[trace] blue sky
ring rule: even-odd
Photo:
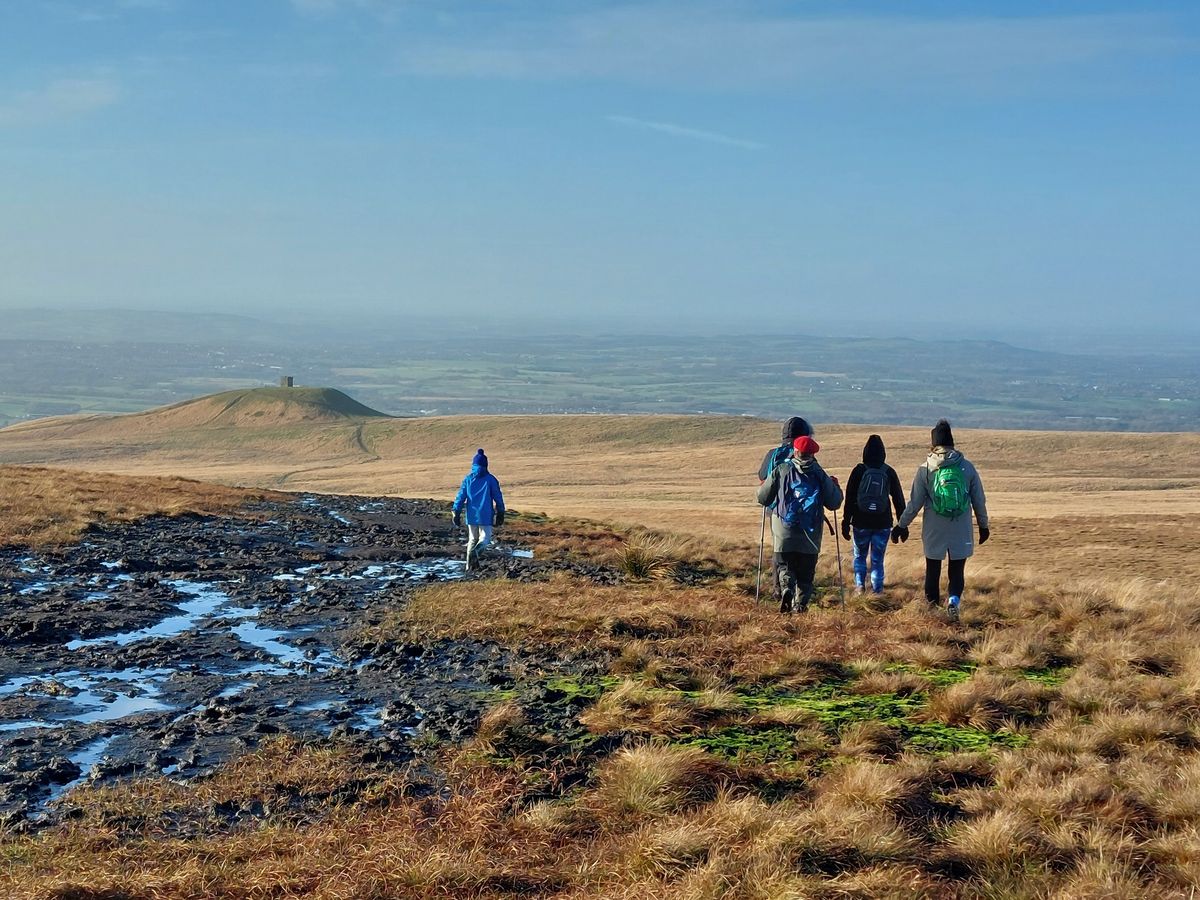
[[[10,0],[0,5],[0,306],[115,306],[273,314],[283,309],[564,318],[587,314],[616,323],[675,322],[692,330],[775,328],[776,312],[789,309],[849,334],[858,320],[919,335],[958,321],[978,331],[1010,326],[1193,329],[1200,272],[1200,11],[1185,2],[758,2],[679,0],[649,3],[413,0]]]

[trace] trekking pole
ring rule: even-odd
[[[760,532],[760,551],[758,559],[756,578],[755,605],[757,605],[760,599],[761,577],[765,544],[765,532],[768,512],[768,508],[764,506],[763,509],[762,524]]]
[[[837,560],[839,577],[840,599],[841,606],[844,611],[846,606],[845,599],[845,586],[840,545],[840,531],[838,527],[838,514],[836,509],[833,510],[834,520],[835,543],[837,551]]]

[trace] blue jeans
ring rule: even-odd
[[[853,541],[854,547],[853,568],[856,587],[865,587],[868,568],[868,553],[872,590],[877,593],[882,591],[884,579],[884,559],[890,535],[890,529],[862,529],[855,527],[853,531]]]

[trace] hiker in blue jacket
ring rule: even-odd
[[[836,478],[827,474],[814,457],[820,446],[810,436],[795,438],[793,456],[777,466],[759,488],[757,494],[759,504],[772,510],[773,554],[777,569],[775,580],[781,612],[806,611],[813,595],[815,572],[825,525],[824,510],[835,510],[842,504],[843,494]]]
[[[504,502],[498,480],[488,470],[488,459],[483,449],[479,448],[472,460],[471,471],[463,480],[453,504],[453,522],[455,527],[461,527],[464,506],[468,531],[466,566],[468,571],[477,569],[479,560],[479,552],[491,543],[493,528],[503,525],[505,514]]]
[[[884,581],[884,559],[893,525],[893,506],[897,517],[905,510],[904,494],[897,472],[885,462],[886,452],[882,437],[872,433],[864,446],[861,463],[855,466],[848,479],[841,526],[842,536],[853,544],[853,568],[856,592],[864,593],[869,570],[871,590],[877,594],[882,592]]]

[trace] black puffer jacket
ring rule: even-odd
[[[813,431],[811,425],[804,419],[800,417],[791,417],[785,421],[782,428],[781,443],[778,448],[773,448],[767,451],[760,466],[758,474],[760,483],[766,481],[771,474],[775,466],[791,458],[793,450],[793,442],[797,437],[806,436],[813,437]],[[776,458],[772,466],[773,455]]]
[[[897,517],[905,510],[905,499],[900,481],[894,469],[886,463],[886,451],[880,435],[870,435],[863,450],[863,462],[855,466],[847,482],[843,515],[848,526],[871,530],[890,529],[893,524],[893,507]],[[888,481],[888,491],[892,507],[885,502],[880,510],[874,512],[860,509],[858,505],[858,493],[864,474],[869,469],[882,469]]]

